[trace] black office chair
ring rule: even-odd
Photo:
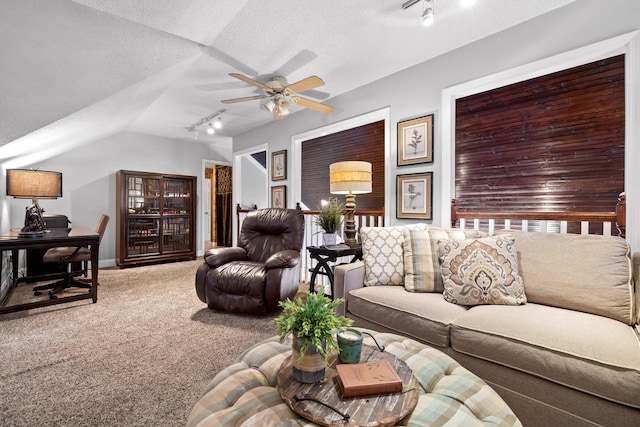
[[[43,290],[50,289],[49,294],[51,299],[57,299],[57,294],[65,289],[73,287],[89,289],[91,293],[91,284],[80,281],[74,278],[72,272],[72,263],[82,262],[84,265],[91,260],[91,251],[89,247],[58,247],[47,250],[43,257],[44,263],[62,263],[66,264],[66,269],[65,278],[59,281],[33,288],[34,295],[41,295]],[[99,240],[101,241],[110,218],[108,215],[103,214],[99,221],[96,231],[99,235]]]

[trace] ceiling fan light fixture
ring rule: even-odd
[[[280,114],[281,115],[285,115],[285,116],[289,114],[289,102],[285,101],[281,101],[279,106]]]
[[[274,101],[270,99],[270,100],[263,104],[263,108],[268,111],[271,112],[273,112],[275,105],[276,105]]]

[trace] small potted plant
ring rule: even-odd
[[[332,301],[321,293],[312,292],[307,294],[306,298],[298,297],[293,301],[288,299],[279,303],[283,310],[282,314],[273,321],[277,327],[281,343],[290,332],[293,336],[291,361],[293,376],[297,381],[305,383],[313,383],[323,379],[329,355],[338,351],[339,347],[333,331],[352,325],[353,320],[336,314],[334,309],[345,301],[342,297]]]
[[[342,228],[342,215],[343,207],[337,198],[330,198],[327,203],[320,207],[320,211],[316,218],[316,223],[324,230],[323,239],[324,245],[335,245],[337,242],[337,232]]]

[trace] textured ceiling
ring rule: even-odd
[[[255,101],[226,105],[220,100],[257,94],[256,89],[227,75],[235,71],[264,82],[277,73],[285,76],[290,83],[314,74],[320,76],[327,84],[307,94],[311,98],[331,105],[331,98],[564,5],[574,0],[479,0],[471,7],[463,7],[460,0],[435,0],[435,24],[427,28],[420,26],[421,3],[403,11],[402,0],[188,0],[0,0],[0,118],[0,161],[44,148],[50,151],[41,157],[124,130],[195,141],[185,127],[225,107],[225,128],[212,137],[201,133],[198,141],[228,144],[231,137],[271,121],[271,116]]]

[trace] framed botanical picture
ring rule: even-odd
[[[282,151],[273,152],[271,156],[271,179],[274,181],[287,179],[287,150],[280,150]]]
[[[432,219],[432,184],[433,172],[421,173],[402,175],[397,175],[397,196],[397,211],[396,218]]]
[[[285,184],[280,186],[271,186],[271,207],[280,208],[286,208],[286,188]]]
[[[400,122],[398,122],[397,136],[398,140],[398,153],[397,162],[398,166],[411,165],[416,164],[433,162],[433,130],[434,114]]]

